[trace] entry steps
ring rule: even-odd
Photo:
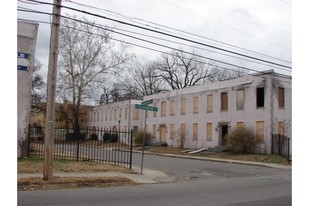
[[[204,148],[192,151],[187,152],[187,153],[192,154],[198,154],[196,153],[202,154],[206,154],[217,153],[222,152],[226,150],[226,147],[224,146],[214,146],[216,147]]]

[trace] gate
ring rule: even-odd
[[[272,134],[272,154],[277,154],[284,157],[285,158],[290,162],[291,160],[291,143],[290,138],[289,138],[286,136],[278,134]]]
[[[74,132],[74,129],[60,128],[55,128],[54,133],[54,160],[94,161],[97,162],[102,162],[132,168],[132,137],[133,131],[121,131],[117,130],[111,131],[93,128],[81,128]],[[44,139],[45,127],[29,126],[28,146],[27,155],[29,157],[44,158]]]

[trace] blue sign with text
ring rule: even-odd
[[[25,53],[17,52],[17,70],[27,71],[30,64],[30,54]]]

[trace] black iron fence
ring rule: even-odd
[[[292,161],[292,150],[291,139],[288,137],[283,135],[277,134],[272,134],[272,154],[277,154],[284,157],[285,158],[290,162]]]
[[[54,133],[54,160],[65,160],[88,161],[102,162],[122,166],[128,166],[131,170],[132,164],[132,136],[133,131],[121,131],[117,130],[111,131],[93,128],[81,128],[74,131],[74,129],[60,128],[55,128]],[[44,146],[45,128],[29,126],[29,131],[27,157],[31,157],[44,158],[44,152],[45,144]]]

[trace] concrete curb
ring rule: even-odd
[[[111,172],[58,172],[53,174],[53,176],[64,177],[125,177],[137,183],[148,184],[162,182],[162,180],[166,179],[170,176],[167,175],[163,172],[155,170],[151,170],[146,168],[143,168],[143,174],[138,173],[138,168],[134,168],[131,169],[135,172],[133,173]],[[18,173],[17,176],[18,179],[22,178],[26,178],[35,177],[43,178],[43,174],[41,173]]]
[[[150,155],[163,156],[177,158],[191,159],[200,160],[210,161],[227,163],[234,164],[238,164],[251,165],[267,167],[279,169],[292,169],[292,165],[283,165],[271,163],[266,163],[249,161],[245,161],[229,159],[210,158],[206,157],[190,156],[185,155],[167,154],[162,154],[145,151],[144,153]],[[141,153],[141,151],[136,151],[136,150],[132,152],[139,153]]]

